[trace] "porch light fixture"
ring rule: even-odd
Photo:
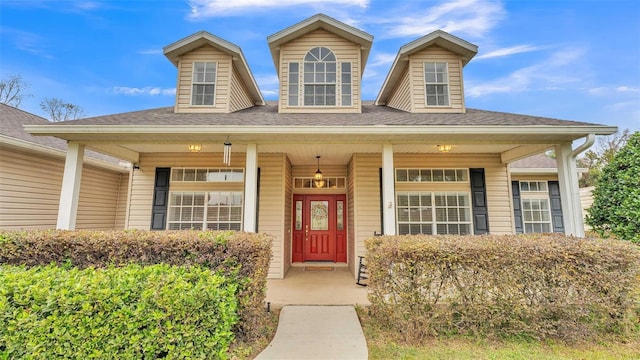
[[[317,162],[317,171],[315,172],[314,179],[314,185],[316,188],[320,188],[324,187],[325,183],[325,181],[323,179],[323,175],[319,168],[319,162],[320,156],[318,155],[316,156]]]
[[[451,151],[452,147],[452,145],[437,145],[438,151],[445,153],[447,153]]]
[[[224,144],[224,150],[223,159],[223,163],[228,166],[230,166],[231,158],[231,149],[232,143],[230,142],[228,136],[227,139]]]
[[[188,150],[191,152],[200,152],[202,149],[202,145],[200,144],[189,144],[188,146]]]

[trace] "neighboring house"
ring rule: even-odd
[[[36,137],[25,132],[22,125],[39,125],[50,124],[47,120],[7,105],[0,103],[0,229],[9,230],[36,229],[56,229],[67,146],[64,140],[51,137]],[[119,166],[117,160],[101,154],[88,152],[84,161],[76,224],[77,229],[123,229],[126,209],[129,170]]]
[[[76,198],[77,174],[81,172],[80,156],[85,147],[135,163],[130,185],[125,229],[230,229],[271,233],[275,238],[269,278],[282,278],[294,263],[314,260],[346,263],[354,272],[358,257],[365,253],[364,240],[377,232],[387,234],[505,234],[549,229],[532,221],[521,224],[513,202],[512,181],[527,180],[513,176],[508,164],[553,148],[557,155],[557,190],[561,207],[554,210],[552,230],[578,235],[583,234],[575,156],[592,142],[595,134],[614,134],[616,127],[579,122],[471,109],[464,105],[463,67],[477,54],[477,46],[439,30],[401,47],[375,102],[361,100],[361,80],[374,37],[320,13],[266,38],[280,82],[278,102],[265,102],[240,48],[203,30],[165,47],[163,52],[177,68],[178,78],[175,106],[44,125],[26,126],[28,133],[58,137],[69,141],[62,197]],[[63,228],[74,228],[72,205],[58,216]],[[579,149],[572,149],[573,140],[587,138]]]

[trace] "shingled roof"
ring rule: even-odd
[[[50,136],[34,136],[24,130],[22,125],[47,125],[54,124],[41,117],[8,105],[0,103],[0,145],[4,145],[8,139],[16,139],[20,143],[25,145],[32,144],[43,146],[42,151],[51,154],[47,149],[60,150],[60,155],[67,151],[67,141]],[[84,153],[86,157],[108,163],[112,165],[118,165],[120,160],[113,157],[89,150]]]
[[[264,106],[256,106],[232,113],[174,113],[174,107],[167,107],[88,118],[78,120],[55,123],[62,125],[205,125],[296,126],[374,126],[378,125],[397,126],[468,126],[533,126],[537,125],[546,126],[599,126],[595,124],[542,117],[472,109],[467,109],[466,113],[410,113],[384,106],[374,105],[372,101],[363,102],[362,113],[278,113],[277,101],[270,101]]]

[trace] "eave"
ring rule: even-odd
[[[265,101],[240,47],[205,31],[200,31],[167,46],[163,48],[164,55],[177,67],[181,56],[187,53],[205,45],[209,45],[222,52],[231,56],[234,67],[238,72],[250,93],[255,105],[265,105]]]
[[[431,46],[438,46],[451,51],[459,55],[462,61],[462,66],[464,66],[477,54],[478,48],[477,46],[441,30],[437,30],[405,45],[400,48],[389,72],[382,86],[375,103],[377,105],[384,105],[388,97],[392,92],[394,87],[409,64],[410,55],[417,53]]]
[[[324,29],[360,46],[361,58],[361,76],[364,70],[373,41],[373,36],[363,31],[343,23],[324,14],[317,14],[309,18],[276,33],[267,37],[268,42],[274,64],[278,73],[280,72],[280,47],[284,44],[315,30]]]

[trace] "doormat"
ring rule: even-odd
[[[305,266],[304,269],[304,271],[334,271],[334,267],[326,266]]]

